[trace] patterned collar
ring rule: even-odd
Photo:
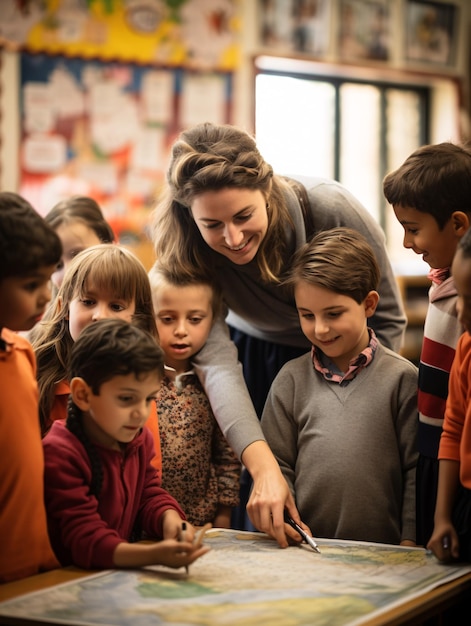
[[[432,268],[429,272],[427,276],[432,282],[436,284],[440,284],[450,277],[450,267],[445,268]]]
[[[347,372],[343,373],[338,370],[333,362],[316,347],[312,345],[311,354],[314,368],[324,376],[324,378],[330,382],[336,382],[343,386],[345,386],[359,374],[361,370],[369,365],[373,359],[378,345],[378,341],[374,332],[370,327],[368,330],[370,339],[369,344],[358,356],[353,358],[350,362]]]

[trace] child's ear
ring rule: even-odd
[[[457,236],[462,237],[468,229],[470,225],[470,218],[465,212],[461,211],[454,211],[451,217],[454,229]]]
[[[89,399],[92,392],[90,388],[84,379],[79,377],[74,377],[70,382],[70,392],[73,400],[76,405],[83,411],[87,411],[89,408]]]
[[[376,290],[371,290],[367,295],[364,301],[365,313],[366,317],[368,318],[373,316],[376,310],[379,300],[379,294]]]

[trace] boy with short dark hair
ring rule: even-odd
[[[432,533],[438,478],[438,450],[448,392],[448,380],[458,340],[464,329],[458,319],[456,310],[457,294],[450,268],[459,242],[469,228],[471,217],[471,152],[468,147],[445,142],[439,144],[422,146],[410,155],[400,167],[386,176],[383,182],[384,195],[393,208],[396,216],[404,229],[404,246],[421,255],[431,269],[429,275],[432,282],[429,292],[429,304],[424,326],[424,333],[419,367],[418,390],[419,425],[418,437],[419,459],[417,467],[417,544],[426,546]]]
[[[49,543],[45,513],[43,479],[44,463],[39,424],[36,367],[33,350],[29,342],[16,331],[29,331],[42,315],[51,297],[50,278],[60,259],[62,251],[60,239],[28,202],[14,192],[0,192],[0,460],[0,583],[22,578],[59,566]]]
[[[164,374],[164,354],[151,334],[124,319],[109,318],[96,321],[83,329],[71,350],[68,366],[70,396],[66,420],[55,420],[43,440],[45,459],[45,497],[50,537],[57,556],[63,566],[73,565],[86,569],[148,566],[158,564],[176,568],[186,567],[209,550],[197,541],[193,542],[195,531],[176,500],[160,486],[160,478],[152,463],[155,453],[153,435],[145,426]]]

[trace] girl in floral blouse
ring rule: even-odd
[[[192,368],[191,358],[204,346],[214,320],[221,312],[221,297],[217,288],[205,279],[198,281],[185,279],[164,271],[156,263],[149,273],[160,343],[165,355],[165,375],[157,399],[162,458],[162,487],[166,489],[178,500],[191,524],[198,526],[210,523],[215,527],[230,528],[232,508],[239,504],[240,463],[221,432],[203,388]]]

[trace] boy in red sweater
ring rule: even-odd
[[[83,330],[72,348],[69,364],[70,396],[66,420],[56,420],[43,440],[45,459],[45,497],[49,531],[54,550],[62,565],[74,565],[87,569],[92,568],[139,567],[158,564],[176,568],[187,566],[210,549],[193,542],[195,530],[174,498],[160,486],[160,479],[151,462],[155,454],[152,434],[144,426],[161,383],[164,369],[163,352],[151,334],[122,319],[103,319],[90,324]],[[155,542],[137,542],[140,538],[151,539]]]

